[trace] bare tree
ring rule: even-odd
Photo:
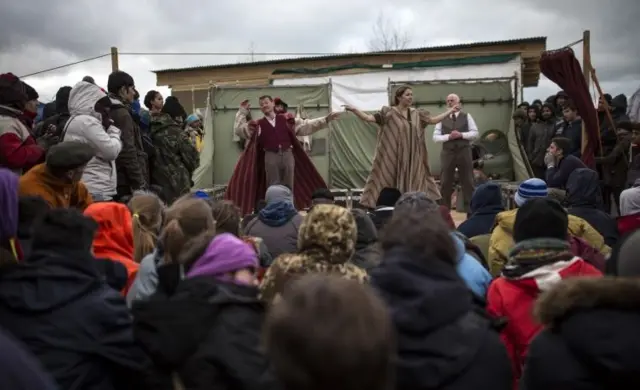
[[[369,41],[369,50],[374,51],[386,51],[407,49],[412,41],[411,37],[408,32],[403,30],[400,26],[381,12],[380,12],[372,29],[372,37]]]

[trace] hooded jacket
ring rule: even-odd
[[[397,339],[396,380],[395,388],[404,390],[451,389],[487,389],[504,390],[511,389],[512,379],[510,364],[506,352],[488,318],[477,312],[472,301],[472,295],[458,275],[453,264],[447,264],[445,259],[422,259],[419,254],[408,252],[403,248],[393,248],[385,253],[380,266],[371,272],[371,283],[388,306],[396,329]]]
[[[172,389],[171,372],[188,389],[232,388],[236,389],[280,389],[279,384],[270,371],[268,361],[260,350],[261,330],[265,314],[265,304],[258,299],[258,288],[226,278],[229,273],[257,266],[256,252],[239,239],[229,234],[222,234],[214,238],[200,257],[193,262],[184,280],[180,281],[171,295],[157,294],[147,301],[134,303],[135,330],[137,339],[154,361],[154,372],[147,375],[151,382],[146,385],[151,389]]]
[[[615,219],[603,211],[601,191],[597,173],[590,169],[583,168],[575,170],[569,177],[566,187],[567,194],[565,200],[567,207],[567,212],[571,215],[581,218],[589,224],[602,235],[606,245],[613,248],[619,237],[618,231]]]
[[[276,258],[265,274],[260,286],[262,297],[265,301],[270,302],[280,294],[291,279],[296,276],[311,273],[333,273],[342,277],[364,283],[369,280],[367,272],[349,261],[354,254],[357,235],[356,221],[348,210],[336,205],[321,204],[313,207],[306,216],[300,228],[298,236],[298,254],[284,254]]]
[[[99,202],[91,205],[85,211],[85,215],[92,218],[98,225],[98,229],[93,242],[93,251],[95,256],[99,258],[106,259],[120,263],[127,269],[128,279],[127,284],[123,292],[126,296],[129,287],[135,279],[140,265],[133,260],[134,246],[131,212],[126,205],[113,202]]]
[[[97,102],[108,96],[100,88],[93,84],[81,80],[72,90],[69,97],[69,109],[71,117],[67,122],[66,133],[63,129],[64,137],[61,141],[77,141],[89,144],[93,147],[96,155],[87,165],[82,176],[82,180],[91,194],[99,194],[108,198],[112,197],[116,194],[117,176],[115,161],[121,151],[120,130],[113,126],[105,130],[99,113],[94,109]]]
[[[501,338],[506,347],[512,363],[515,379],[521,376],[526,354],[531,341],[543,327],[535,321],[531,314],[536,298],[544,291],[546,291],[562,280],[567,278],[579,276],[602,276],[601,272],[580,258],[574,257],[569,260],[542,265],[518,277],[509,278],[501,275],[491,284],[487,296],[487,311],[492,317],[506,319],[506,326],[501,332]]]
[[[378,243],[378,233],[375,225],[368,213],[363,210],[357,209],[350,210],[355,218],[357,229],[357,235],[355,251],[351,259],[352,263],[362,268],[368,272],[374,268],[379,264],[381,257],[381,250]]]
[[[546,327],[531,343],[522,380],[522,386],[528,390],[599,390],[640,388],[640,361],[637,357],[637,352],[640,348],[640,285],[637,279],[600,278],[596,279],[576,279],[564,281],[553,289],[540,297],[534,312],[538,321]]]
[[[70,182],[64,181],[52,175],[48,170],[45,164],[39,164],[20,177],[19,186],[19,190],[20,196],[40,196],[53,208],[67,208],[71,207],[83,210],[93,202],[92,198],[82,181],[74,182]]]
[[[491,235],[489,247],[489,256],[488,261],[492,275],[496,276],[500,274],[507,261],[509,250],[514,246],[513,237],[513,229],[518,208],[499,213],[496,217],[496,225]],[[572,215],[568,215],[569,223],[568,234],[583,239],[592,247],[604,255],[608,255],[611,249],[605,244],[603,236],[583,219]]]
[[[56,381],[61,390],[106,390],[137,389],[145,357],[134,341],[131,317],[121,296],[107,284],[97,268],[95,260],[90,251],[95,224],[75,210],[57,209],[49,212],[43,219],[34,233],[32,252],[24,262],[4,269],[0,276],[0,324],[22,342],[39,360]]]
[[[457,229],[461,233],[468,238],[491,233],[494,227],[496,215],[504,210],[501,188],[496,183],[489,182],[478,186],[474,192],[470,204],[471,216],[460,224]]]

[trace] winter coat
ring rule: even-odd
[[[126,296],[129,288],[134,281],[138,272],[139,264],[134,261],[134,249],[132,219],[131,214],[127,206],[120,203],[112,202],[101,202],[93,204],[86,209],[84,214],[98,223],[98,229],[93,240],[93,251],[95,256],[99,258],[106,259],[122,264],[127,269],[127,281],[122,293]]]
[[[565,201],[568,213],[575,216],[583,219],[602,235],[606,245],[613,248],[619,237],[618,231],[615,219],[608,214],[603,209],[601,191],[599,184],[597,173],[590,169],[583,168],[576,170],[570,175],[566,186],[567,194]]]
[[[568,261],[562,261],[541,266],[516,278],[499,277],[490,285],[487,297],[487,312],[494,318],[501,318],[506,320],[506,325],[501,332],[501,338],[511,359],[515,380],[521,376],[525,358],[530,342],[543,327],[534,320],[531,314],[534,303],[540,293],[549,289],[563,279],[579,276],[599,276],[603,274],[578,256]]]
[[[471,254],[467,252],[463,238],[459,236],[459,234],[451,232],[456,247],[457,259],[457,265],[456,270],[467,286],[474,294],[477,299],[484,302],[487,291],[492,279],[491,275],[478,259]]]
[[[468,238],[491,233],[495,224],[495,219],[496,215],[504,210],[501,188],[496,183],[489,182],[478,186],[474,192],[470,204],[471,216],[458,226],[457,230]]]
[[[575,279],[564,281],[540,297],[535,312],[538,321],[546,328],[531,342],[520,389],[533,390],[604,390],[640,388],[640,361],[637,354],[640,349],[640,283],[635,279],[600,278],[596,279]]]
[[[95,157],[90,160],[83,173],[82,180],[90,193],[99,194],[104,197],[110,198],[116,195],[117,179],[116,160],[122,148],[122,144],[120,140],[120,130],[111,125],[106,131],[103,126],[100,114],[96,112],[94,108],[97,101],[108,96],[100,88],[93,84],[86,82],[79,82],[72,90],[69,97],[69,108],[71,116],[66,125],[66,132],[63,128],[63,138],[61,142],[75,141],[91,145],[95,153]]]
[[[554,127],[555,125],[553,121],[542,121],[532,124],[529,133],[528,142],[525,150],[532,166],[544,167],[544,158],[546,151],[549,146],[554,135]]]
[[[122,148],[116,160],[118,191],[119,197],[130,195],[136,190],[147,188],[149,183],[148,159],[144,149],[139,127],[134,120],[130,108],[121,101],[111,96],[112,104],[110,114],[116,128],[120,129],[121,133]]]
[[[65,252],[64,248],[40,248],[33,248],[30,257],[23,263],[4,269],[0,276],[0,324],[26,345],[58,383],[61,390],[104,390],[139,389],[137,379],[141,378],[145,357],[134,341],[131,316],[121,296],[104,282],[90,253],[83,254],[76,251]]]
[[[0,105],[0,167],[4,167],[9,169],[18,174],[22,174],[34,166],[44,161],[45,155],[45,150],[37,144],[35,138],[31,135],[30,130],[19,119],[21,112],[7,106]]]
[[[568,155],[561,158],[555,167],[548,167],[545,174],[547,186],[551,188],[565,189],[569,177],[575,170],[583,168],[589,168],[577,157],[572,155]]]
[[[398,247],[386,252],[379,267],[371,272],[371,283],[390,309],[397,336],[396,389],[411,390],[446,389],[487,389],[504,390],[511,389],[512,375],[508,355],[489,319],[475,309],[471,293],[456,271],[454,265],[437,258],[423,259],[420,255]]]
[[[303,220],[303,216],[296,212],[286,223],[275,226],[270,226],[268,220],[259,216],[247,224],[245,231],[247,235],[260,238],[265,244],[269,251],[272,258],[274,259],[285,253],[293,253],[297,252],[298,233]]]
[[[361,268],[362,268],[368,272],[374,268],[379,264],[381,257],[381,250],[378,241],[378,232],[368,213],[362,210],[352,210],[357,226],[357,235],[355,251],[351,258],[351,262]]]
[[[513,228],[517,212],[517,209],[504,211],[496,216],[496,226],[491,235],[490,241],[488,262],[492,273],[495,276],[499,275],[503,267],[507,262],[509,250],[513,247]],[[585,240],[591,246],[604,255],[608,255],[611,249],[605,243],[602,235],[583,219],[569,214],[569,223],[568,234]]]
[[[21,196],[40,196],[53,208],[67,208],[71,207],[83,210],[93,203],[92,198],[82,181],[71,183],[64,182],[58,178],[50,174],[45,164],[40,164],[30,170],[20,178],[19,187],[19,192]]]
[[[258,389],[263,390],[280,389],[280,385],[270,370],[268,361],[260,350],[265,307],[257,297],[259,291],[254,287],[223,283],[209,276],[201,276],[181,281],[172,295],[157,294],[147,301],[136,302],[133,308],[136,338],[155,363],[148,377],[148,389],[173,389],[173,372],[185,389]]]
[[[57,386],[49,374],[44,371],[37,359],[16,340],[10,335],[3,331],[0,331],[0,388],[4,389],[19,390],[57,390]]]
[[[188,135],[167,113],[151,113],[150,133],[154,151],[154,163],[150,170],[150,184],[162,188],[161,197],[167,204],[171,204],[177,199],[190,191],[192,184],[192,175],[199,164],[199,154],[192,143]]]

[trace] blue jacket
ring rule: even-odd
[[[461,279],[465,282],[466,286],[473,292],[475,296],[483,301],[485,300],[487,291],[492,279],[491,275],[476,258],[466,252],[464,242],[455,231],[450,234],[452,234],[456,247],[458,258],[457,266],[456,270]]]

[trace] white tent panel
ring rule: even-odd
[[[507,78],[516,76],[520,84],[522,63],[520,55],[512,60],[504,63],[494,64],[470,65],[451,67],[418,68],[409,70],[392,70],[346,75],[303,78],[273,79],[273,86],[315,85],[331,83],[331,98],[333,111],[342,111],[344,105],[351,105],[365,111],[377,110],[384,106],[389,104],[388,91],[389,81],[407,82],[476,79]]]

